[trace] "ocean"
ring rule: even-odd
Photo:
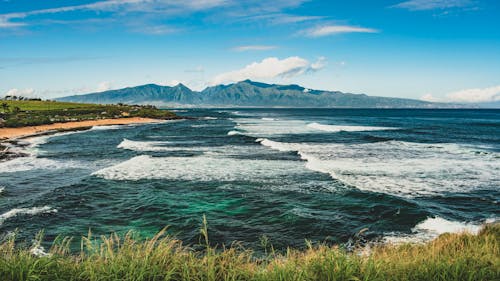
[[[500,110],[344,109],[178,109],[175,113],[197,119],[167,121],[157,124],[96,127],[86,131],[70,132],[28,139],[29,145],[25,148],[29,156],[0,163],[0,239],[17,231],[18,238],[30,242],[39,230],[44,230],[47,243],[59,235],[79,237],[88,233],[89,229],[96,235],[133,230],[143,237],[151,236],[167,225],[171,234],[190,245],[198,244],[203,214],[207,219],[211,244],[228,245],[237,241],[248,247],[259,248],[264,237],[278,249],[289,247],[303,247],[306,241],[347,244],[363,229],[364,239],[375,241],[426,241],[444,232],[477,231],[482,223],[496,221],[500,215]]]

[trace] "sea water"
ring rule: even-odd
[[[206,214],[211,242],[220,245],[239,241],[248,246],[258,248],[261,237],[266,236],[275,247],[303,247],[305,239],[331,243],[345,243],[363,228],[368,239],[393,241],[426,240],[445,232],[478,231],[480,224],[496,220],[500,213],[500,110],[429,110],[353,109],[190,109],[179,111],[179,115],[198,117],[193,120],[166,121],[158,124],[96,127],[90,130],[33,138],[26,149],[30,156],[0,163],[0,237],[18,230],[18,238],[30,241],[39,230],[44,230],[47,242],[59,235],[80,237],[90,230],[96,235],[133,230],[147,238],[168,225],[170,233],[188,244],[198,244],[202,217]]]

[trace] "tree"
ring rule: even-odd
[[[8,112],[9,110],[9,105],[8,104],[4,102],[4,103],[1,104],[2,108],[3,108],[3,112]]]

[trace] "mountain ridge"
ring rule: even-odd
[[[364,94],[345,93],[338,91],[331,91],[310,89],[294,84],[286,85],[265,83],[247,80],[225,85],[217,85],[208,87],[201,91],[194,91],[181,83],[174,86],[163,86],[155,84],[148,84],[101,92],[69,96],[55,99],[61,101],[65,101],[89,103],[115,103],[138,104],[151,104],[159,106],[200,107],[287,107],[296,108],[300,107],[319,108],[456,108],[465,106],[459,104],[437,103],[411,99],[371,96]]]

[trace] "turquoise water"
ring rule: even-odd
[[[80,236],[91,230],[95,235],[134,230],[148,237],[167,225],[172,234],[190,244],[198,243],[202,216],[207,215],[211,243],[224,244],[239,240],[250,247],[258,247],[260,237],[267,236],[276,247],[303,246],[306,239],[336,243],[345,243],[364,227],[368,239],[429,239],[444,231],[476,230],[481,223],[496,220],[500,213],[500,110],[404,110],[338,109],[193,109],[177,111],[179,115],[199,117],[195,120],[171,121],[158,124],[100,127],[89,130],[31,139],[27,150],[31,156],[0,163],[0,235],[7,235],[18,228],[20,238],[30,242],[38,230],[45,229],[47,242],[59,235]]]

